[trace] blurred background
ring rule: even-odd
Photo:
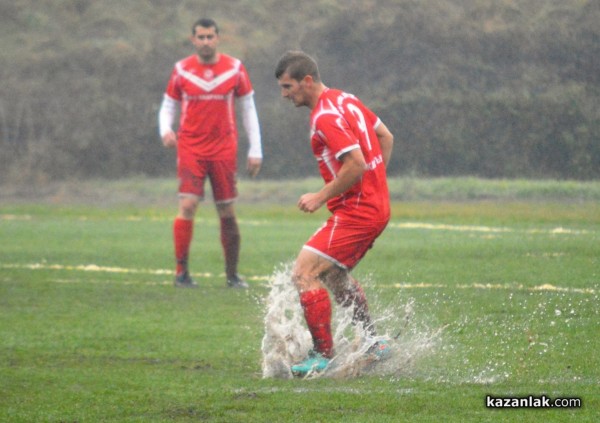
[[[281,98],[273,71],[278,58],[288,49],[302,49],[317,58],[325,84],[356,94],[378,114],[395,135],[396,145],[389,171],[390,175],[437,176],[474,176],[486,178],[542,178],[587,180],[600,178],[600,2],[593,0],[316,0],[301,2],[266,0],[102,0],[19,0],[0,2],[0,179],[3,184],[34,183],[95,178],[159,177],[175,175],[175,152],[163,148],[158,135],[157,112],[174,62],[194,52],[188,40],[193,22],[200,17],[214,17],[221,29],[220,50],[244,60],[255,89],[265,157],[261,179],[287,179],[318,175],[308,142],[308,108],[298,110]],[[246,155],[247,141],[240,124],[240,158]]]

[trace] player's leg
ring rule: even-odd
[[[376,336],[376,332],[370,314],[367,299],[362,287],[354,277],[345,269],[338,267],[334,267],[327,275],[324,281],[326,285],[332,292],[337,304],[343,307],[352,307],[352,323],[356,325],[361,325],[368,336]]]
[[[175,285],[181,287],[195,287],[196,285],[191,279],[188,266],[191,243],[193,237],[194,223],[194,217],[199,201],[197,197],[193,195],[181,195],[179,199],[179,210],[173,224],[173,235],[175,252],[176,266],[176,272]]]
[[[333,355],[333,339],[331,329],[331,303],[328,291],[320,280],[336,265],[312,251],[307,249],[302,249],[296,260],[292,275],[292,279],[298,291],[301,305],[303,309],[306,323],[313,340],[313,351],[306,360],[293,366],[291,370],[294,374],[302,376],[314,371],[318,372],[325,369]]]
[[[391,353],[391,349],[386,339],[377,339],[377,334],[369,310],[367,299],[362,287],[354,277],[345,269],[335,267],[325,276],[325,284],[332,292],[337,304],[343,307],[352,307],[352,324],[362,326],[365,335],[365,339],[371,344],[367,352],[376,359],[380,360],[388,358]]]
[[[329,294],[324,283],[328,278],[330,273],[344,272],[346,266],[338,260],[342,250],[349,245],[340,242],[339,233],[344,237],[344,231],[339,231],[340,219],[336,216],[331,216],[324,225],[315,232],[303,247],[296,260],[292,276],[295,285],[299,293],[301,304],[303,308],[307,324],[312,336],[315,351],[323,357],[330,359],[333,355],[333,341],[331,331],[331,303]]]
[[[296,260],[292,275],[292,279],[298,291],[301,303],[304,313],[307,325],[312,336],[315,351],[328,358],[333,357],[333,343],[331,331],[331,303],[328,291],[322,282],[322,277],[335,266],[333,263],[324,258],[312,251],[306,249],[302,249]]]
[[[240,250],[241,238],[233,203],[218,203],[217,206],[220,222],[220,237],[224,255],[226,277],[228,286],[234,288],[248,288],[248,284],[239,276],[238,271],[239,256]]]
[[[179,157],[178,162],[179,192],[178,212],[173,224],[173,234],[176,264],[176,269],[175,286],[180,287],[197,287],[196,283],[191,279],[189,269],[189,258],[194,229],[194,220],[199,202],[204,196],[203,186],[205,175],[205,170],[201,163],[191,158]]]
[[[241,237],[234,206],[234,202],[237,197],[236,164],[235,160],[228,160],[226,161],[216,161],[211,163],[209,175],[215,201],[220,221],[220,238],[223,250],[227,285],[233,288],[248,288],[248,284],[238,275],[238,267],[241,242]]]

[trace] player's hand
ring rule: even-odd
[[[323,207],[324,202],[321,197],[318,193],[307,193],[302,195],[299,200],[297,205],[300,210],[307,213],[312,213],[318,210],[322,205]]]
[[[175,148],[177,145],[177,135],[172,131],[168,131],[162,138],[163,145],[168,148]]]
[[[262,159],[258,158],[248,157],[247,164],[247,171],[249,175],[253,178],[257,176],[261,168],[262,163]]]

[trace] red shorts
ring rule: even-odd
[[[387,221],[383,222],[373,222],[348,218],[339,214],[333,214],[320,229],[316,231],[303,247],[325,258],[343,268],[350,270],[355,267],[373,245],[375,240],[383,231],[387,225]]]
[[[204,200],[204,184],[207,176],[211,185],[215,203],[225,203],[233,201],[237,198],[237,186],[236,181],[237,165],[236,160],[220,160],[216,161],[202,160],[190,157],[179,157],[178,162],[179,194],[193,194]]]

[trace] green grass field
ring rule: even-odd
[[[397,341],[409,358],[402,368],[350,378],[319,378],[310,380],[263,378],[261,344],[264,333],[265,302],[271,276],[292,260],[303,243],[326,217],[324,211],[308,216],[295,210],[293,196],[307,184],[242,183],[254,200],[241,199],[238,208],[243,240],[240,269],[253,286],[245,292],[225,288],[217,219],[210,204],[199,210],[190,266],[201,288],[181,291],[172,287],[172,250],[171,227],[175,204],[166,205],[161,184],[147,182],[107,183],[97,190],[106,196],[88,205],[55,196],[38,201],[1,200],[0,207],[0,422],[150,422],[183,421],[246,422],[334,422],[597,421],[600,414],[600,203],[597,184],[545,183],[539,185],[450,180],[394,182],[393,198],[404,197],[399,191],[411,189],[407,202],[395,201],[392,223],[354,273],[363,282],[375,317],[388,313],[402,314],[408,304],[414,311]],[[485,396],[513,397],[581,398],[582,408],[490,409],[485,407]],[[134,188],[147,202],[114,201],[115,197],[129,199]],[[445,196],[439,191],[445,186],[454,192]]]

